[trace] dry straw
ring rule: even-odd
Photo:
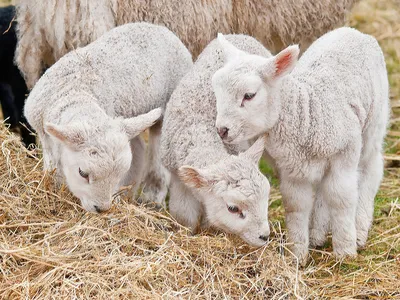
[[[22,147],[17,137],[10,133],[0,124],[1,157],[0,165],[0,298],[6,299],[21,298],[44,299],[49,298],[67,298],[71,297],[105,299],[134,297],[139,298],[197,298],[235,298],[241,296],[248,299],[267,298],[275,299],[305,295],[305,289],[295,265],[287,263],[288,259],[281,255],[283,249],[282,234],[278,226],[274,227],[276,237],[266,248],[252,249],[232,237],[216,233],[204,233],[194,236],[176,223],[165,213],[139,206],[121,197],[110,211],[104,214],[85,213],[65,187],[58,188],[53,185],[50,175],[42,174],[42,163],[38,156],[28,152]]]
[[[122,197],[118,198],[110,212],[99,215],[84,212],[75,198],[70,195],[65,187],[56,188],[53,184],[50,175],[43,175],[40,153],[29,153],[21,145],[17,137],[11,134],[0,123],[0,299],[74,299],[155,299],[159,298],[208,299],[288,299],[300,298],[315,299],[341,298],[348,299],[400,299],[400,69],[400,0],[362,0],[353,10],[349,24],[376,37],[384,50],[391,86],[391,101],[393,114],[387,139],[385,177],[376,201],[375,218],[367,245],[354,260],[336,261],[332,256],[332,250],[330,242],[322,249],[311,251],[312,258],[306,268],[299,270],[289,254],[284,255],[283,210],[279,193],[274,188],[271,197],[270,218],[272,222],[273,239],[268,246],[260,249],[252,249],[233,237],[216,232],[205,232],[192,237],[188,231],[177,224],[167,213],[137,205]]]

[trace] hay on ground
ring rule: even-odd
[[[295,265],[289,264],[287,259],[279,253],[283,251],[283,238],[279,226],[275,227],[275,239],[266,247],[259,249],[251,249],[240,241],[219,233],[191,236],[187,230],[174,222],[168,214],[139,206],[121,197],[109,212],[102,214],[86,213],[65,187],[55,188],[50,176],[42,173],[42,163],[39,157],[40,153],[35,155],[24,149],[16,136],[11,134],[0,124],[1,153],[0,158],[0,299],[28,298],[37,299],[76,297],[83,298],[110,299],[130,297],[141,298],[194,298],[198,296],[206,298],[240,297],[255,299],[304,296],[305,289]]]
[[[16,136],[12,135],[0,124],[0,299],[36,299],[59,298],[100,299],[123,298],[143,299],[156,298],[187,298],[218,299],[222,298],[261,299],[291,299],[295,298],[318,299],[343,298],[350,299],[400,299],[400,56],[400,0],[362,0],[353,9],[349,24],[377,38],[385,54],[391,88],[392,117],[386,142],[385,157],[386,163],[385,176],[375,202],[375,217],[366,246],[354,260],[336,261],[332,255],[332,247],[330,241],[321,249],[311,251],[312,259],[304,269],[298,270],[290,255],[284,255],[284,213],[275,179],[273,185],[269,217],[272,225],[273,238],[268,246],[260,249],[252,249],[233,237],[213,232],[207,232],[194,236],[174,222],[168,214],[133,204],[123,197],[117,200],[111,212],[99,215],[84,212],[75,198],[70,195],[65,187],[59,189],[54,186],[50,175],[43,175],[40,153],[33,155],[22,148]]]

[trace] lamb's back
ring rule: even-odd
[[[31,106],[41,109],[40,118],[59,101],[65,101],[69,94],[83,93],[88,95],[94,100],[111,116],[131,117],[147,112],[156,107],[164,107],[177,83],[192,66],[191,55],[179,39],[165,27],[146,23],[133,23],[114,28],[89,45],[71,52],[67,54],[46,71],[34,87],[27,101],[28,111]],[[34,123],[40,125],[43,121],[36,117]]]
[[[91,84],[92,92],[99,100],[101,105],[107,108],[113,107],[109,114],[126,117],[143,113],[157,107],[164,107],[179,81],[192,66],[192,59],[190,53],[176,35],[165,27],[146,23],[133,23],[114,28],[114,34],[106,34],[99,39],[97,44],[92,44],[82,49],[82,53],[77,52],[77,55],[88,56],[88,64],[99,77]],[[116,101],[114,105],[110,106],[110,100]]]
[[[381,113],[380,107],[387,104],[387,90],[388,92],[386,69],[383,54],[376,40],[372,37],[347,27],[338,29],[326,34],[316,41],[302,56],[287,82],[284,93],[286,101],[282,117],[286,126],[283,131],[289,136],[297,136],[292,141],[298,152],[304,152],[304,156],[324,157],[341,151],[354,141],[361,138],[362,133]]]
[[[300,59],[292,74],[302,82],[308,83],[314,88],[316,96],[314,101],[321,101],[321,104],[328,105],[334,105],[330,108],[342,109],[347,105],[360,106],[364,109],[368,110],[374,100],[377,100],[372,90],[380,90],[384,89],[384,84],[387,80],[386,67],[383,53],[376,39],[369,35],[362,33],[355,29],[347,27],[343,27],[327,33],[313,43]],[[354,98],[358,99],[359,103],[352,103]]]

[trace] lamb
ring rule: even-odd
[[[142,1],[134,0],[51,0],[44,2],[20,0],[18,6],[19,41],[17,49],[17,62],[27,81],[28,87],[32,88],[41,75],[44,67],[50,66],[68,52],[88,44],[115,26],[131,22],[145,21],[165,26],[178,35],[191,52],[195,58],[218,32],[233,33],[246,33],[253,36],[274,52],[291,43],[298,42],[304,50],[315,39],[327,31],[343,24],[348,13],[357,0],[341,0],[303,1],[283,0],[279,1],[265,0],[223,0],[207,1],[189,0],[185,1],[175,0]]]
[[[267,134],[266,150],[273,160],[280,176],[280,187],[285,208],[289,242],[293,243],[293,251],[304,264],[308,255],[309,239],[314,247],[324,244],[327,232],[331,226],[334,254],[338,257],[357,255],[357,248],[365,245],[373,217],[374,199],[379,187],[383,174],[382,146],[389,118],[388,81],[384,56],[376,40],[370,36],[348,27],[343,27],[329,32],[314,42],[298,61],[299,49],[297,45],[289,46],[271,59],[247,53],[238,49],[220,35],[219,39],[225,53],[226,63],[213,77],[213,87],[217,101],[217,112],[216,127],[225,133],[222,137],[226,144],[235,144],[262,134]],[[315,197],[314,214],[310,217]]]
[[[250,244],[256,246],[264,245],[268,240],[270,230],[268,223],[268,200],[270,187],[268,181],[258,169],[258,163],[264,148],[264,138],[260,137],[247,151],[238,154],[241,146],[225,147],[214,127],[216,115],[215,102],[215,97],[212,91],[211,80],[212,74],[223,65],[223,57],[218,43],[215,39],[206,48],[199,57],[191,71],[181,80],[167,105],[162,129],[161,146],[161,152],[162,162],[171,173],[169,208],[170,212],[179,222],[188,227],[194,232],[200,227],[212,226],[237,235]],[[249,52],[266,57],[272,56],[261,44],[251,37],[240,35],[230,35],[226,37],[238,47]]]
[[[164,108],[180,78],[192,67],[192,59],[188,50],[176,36],[165,27],[146,23],[136,23],[116,27],[91,44],[67,54],[54,65],[48,69],[31,92],[26,102],[25,111],[26,118],[37,132],[43,148],[44,170],[51,170],[57,168],[57,181],[65,180],[73,194],[78,197],[86,210],[99,212],[109,209],[113,193],[122,185],[133,185],[136,189],[144,175],[144,143],[139,134],[150,127],[147,175],[144,179],[144,198],[162,203],[166,197],[169,175],[160,163],[159,148],[161,123],[156,121],[161,117]]]
[[[0,8],[0,91],[0,101],[2,108],[3,116],[12,131],[19,132],[23,143],[27,147],[35,143],[35,138],[31,133],[32,129],[23,115],[23,108],[26,96],[25,96],[28,92],[25,82],[18,68],[14,62],[15,51],[17,43],[16,26],[15,22],[13,22],[15,15],[15,7],[12,5]]]

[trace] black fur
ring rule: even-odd
[[[20,132],[23,143],[27,146],[35,143],[35,137],[29,132],[33,131],[29,125],[23,114],[23,109],[26,97],[28,93],[27,87],[21,74],[14,62],[14,56],[17,43],[16,27],[16,23],[13,19],[15,15],[15,6],[8,6],[6,7],[0,8],[0,101],[4,118],[8,118],[7,122],[10,126],[11,130]]]

